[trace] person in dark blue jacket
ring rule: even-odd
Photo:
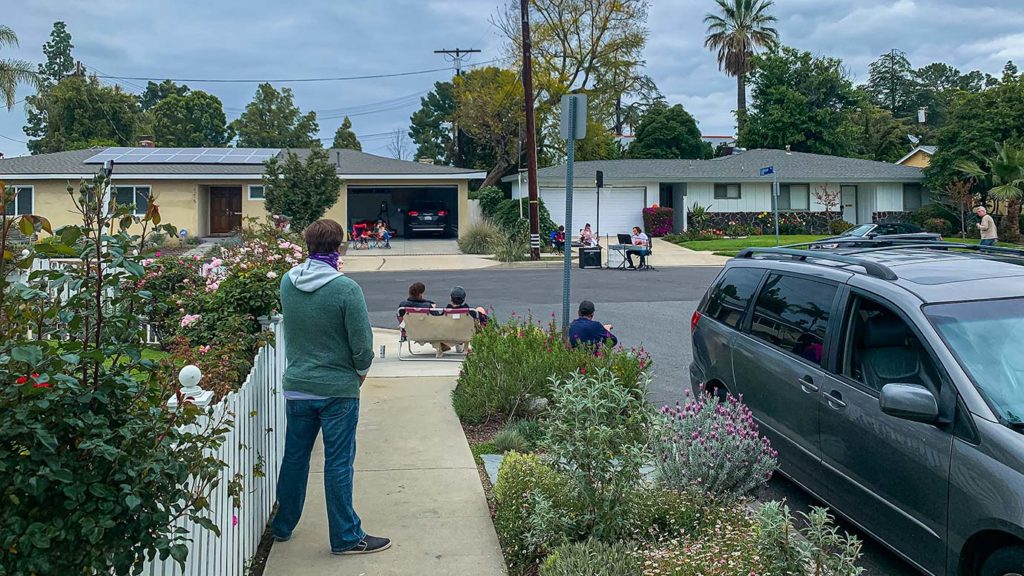
[[[579,317],[570,324],[568,334],[570,345],[575,348],[581,345],[588,346],[600,346],[607,342],[614,346],[619,342],[611,331],[613,327],[609,324],[602,324],[593,320],[595,309],[594,303],[588,300],[583,300],[579,306]]]

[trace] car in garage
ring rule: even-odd
[[[937,233],[928,232],[912,224],[901,222],[878,222],[853,226],[838,236],[822,239],[810,245],[811,249],[826,249],[830,250],[842,247],[855,247],[865,245],[870,245],[871,241],[884,240],[905,241],[942,241],[942,236]]]
[[[419,200],[413,202],[405,214],[405,225],[404,230],[406,238],[419,234],[432,234],[446,237],[451,231],[449,224],[449,210],[443,202],[431,200]]]
[[[1024,567],[1024,361],[1019,347],[1024,338],[1024,251],[936,242],[934,248],[905,244],[827,251],[784,248],[747,249],[728,262],[693,314],[691,381],[695,392],[740,395],[779,454],[779,471],[925,573],[944,576],[1008,576],[1021,574]]]

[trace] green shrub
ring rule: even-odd
[[[534,449],[541,443],[545,436],[544,430],[540,422],[535,419],[529,418],[525,418],[514,421],[504,428],[515,432],[524,438],[531,450]]]
[[[165,244],[168,237],[167,234],[161,231],[155,231],[150,233],[147,240],[147,245],[158,248],[163,246]]]
[[[505,193],[499,188],[495,186],[489,186],[479,189],[476,193],[476,199],[478,200],[481,211],[485,217],[493,218],[496,210],[499,204],[506,199]]]
[[[959,223],[960,219],[959,215],[957,214],[947,206],[939,203],[929,203],[911,212],[909,218],[911,222],[923,228],[926,220],[934,218],[939,218],[951,222]]]
[[[510,452],[528,452],[531,448],[529,441],[516,430],[506,427],[495,435],[492,441],[496,449],[501,453]]]
[[[502,240],[506,237],[492,224],[486,220],[471,224],[460,232],[458,243],[460,250],[466,254],[490,254],[497,242]]]
[[[520,230],[516,230],[508,232],[502,231],[493,239],[493,243],[490,250],[499,261],[509,263],[529,260],[530,247],[527,233]]]
[[[542,462],[538,456],[511,452],[503,459],[494,488],[495,509],[494,524],[503,545],[504,555],[513,575],[530,573],[542,558],[555,548],[576,539],[576,527],[577,515],[571,484],[566,477]]]
[[[523,232],[528,235],[529,204],[527,197],[517,199],[504,199],[495,207],[493,212],[490,216],[494,224],[503,231],[507,233]],[[539,231],[543,242],[547,242],[551,232],[557,229],[543,200],[538,199],[539,221]],[[572,236],[567,230],[567,237]]]
[[[654,443],[655,463],[659,483],[670,489],[698,494],[707,493],[714,498],[727,502],[736,500],[768,482],[777,465],[777,454],[760,434],[749,409],[731,394],[725,402],[709,395],[689,401],[685,406],[663,407]]]
[[[854,226],[854,225],[842,219],[838,219],[830,221],[829,226],[829,231],[831,235],[839,235],[846,231]]]
[[[708,532],[734,505],[722,505],[701,494],[689,494],[645,484],[624,498],[620,506],[620,514],[629,519],[629,541],[653,543],[676,539],[685,535],[691,537]]]
[[[648,447],[656,415],[646,400],[647,380],[644,376],[638,386],[625,386],[607,369],[602,368],[587,374],[575,373],[554,384],[553,404],[545,420],[547,435],[544,445],[556,468],[572,481],[583,515],[588,534],[599,539],[611,541],[629,532],[629,516],[621,514],[620,503],[640,485],[641,477],[640,469],[649,459]]]
[[[646,576],[745,576],[749,574],[794,575],[804,576],[804,572],[771,572],[764,569],[765,563],[760,556],[758,544],[758,525],[744,506],[736,505],[721,510],[714,524],[708,527],[707,531],[697,534],[690,534],[675,540],[670,540],[646,549],[641,560],[644,568],[642,574]]]
[[[832,517],[825,508],[813,507],[810,514],[799,513],[800,520],[794,519],[786,505],[779,502],[769,502],[760,509],[756,516],[757,528],[757,546],[767,574],[809,574],[824,576],[857,576],[864,571],[856,565],[860,557],[862,544],[856,537],[849,534],[841,534]]]
[[[491,419],[512,420],[529,414],[532,399],[551,399],[551,377],[563,377],[581,370],[590,371],[603,367],[612,371],[623,386],[636,387],[641,374],[650,364],[650,357],[642,348],[634,352],[610,347],[595,353],[585,348],[573,349],[566,346],[558,325],[553,321],[546,327],[539,326],[530,319],[514,316],[502,324],[493,318],[473,336],[471,353],[465,360],[452,398],[455,411],[465,423],[478,423]]]
[[[950,221],[942,218],[929,218],[923,222],[922,226],[926,231],[945,235],[949,235],[952,231],[952,225]]]
[[[556,549],[546,560],[540,570],[540,576],[635,576],[640,570],[639,562],[634,552],[622,543],[609,544],[597,541],[590,540],[585,542],[564,545]]]

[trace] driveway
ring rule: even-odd
[[[615,325],[614,332],[626,347],[643,345],[653,356],[653,379],[648,399],[657,406],[684,400],[684,391],[689,387],[688,366],[692,358],[689,326],[690,318],[707,287],[718,274],[720,268],[692,266],[683,268],[665,268],[656,272],[634,272],[572,269],[572,317],[580,299],[591,299],[597,306],[596,320]],[[363,287],[372,323],[375,327],[395,328],[395,310],[412,282],[421,281],[427,285],[426,297],[446,304],[450,287],[462,285],[468,293],[467,303],[492,308],[497,318],[506,318],[512,313],[529,314],[546,323],[553,312],[561,316],[562,269],[511,269],[489,268],[480,270],[355,273],[349,275]],[[874,541],[843,522],[844,529],[856,534],[865,542],[862,563],[867,576],[913,576],[919,573]],[[785,499],[794,511],[808,511],[810,506],[817,504],[810,496],[780,476],[776,476],[761,497],[769,499]],[[388,354],[396,354],[395,343],[388,345]]]

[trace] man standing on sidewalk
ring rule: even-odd
[[[309,225],[303,233],[310,259],[290,270],[281,280],[281,297],[287,362],[283,386],[287,407],[287,427],[285,448],[277,491],[278,510],[272,523],[272,534],[277,541],[288,541],[301,516],[305,500],[311,453],[318,434],[322,429],[325,458],[324,479],[331,551],[339,555],[372,553],[390,548],[391,540],[365,534],[353,506],[353,482],[360,389],[373,359],[373,338],[363,292],[355,282],[337,271],[345,233],[341,225],[331,220],[321,219]]]
[[[979,245],[986,246],[992,246],[997,242],[998,236],[997,227],[992,216],[987,214],[986,208],[982,206],[977,206],[975,210],[976,215],[981,219],[977,226],[980,232],[981,241]]]

